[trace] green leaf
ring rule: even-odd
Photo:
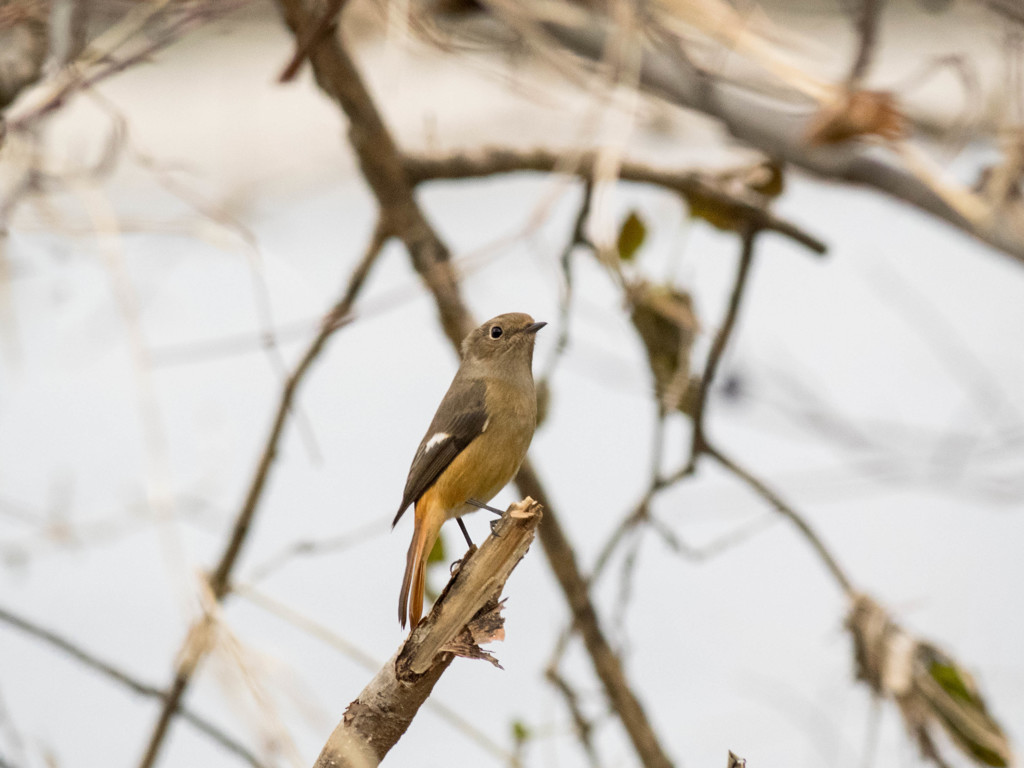
[[[427,563],[430,564],[441,562],[446,562],[448,558],[446,554],[443,538],[442,536],[438,536],[427,558]]]
[[[517,719],[512,722],[512,735],[514,740],[517,744],[521,744],[529,740],[532,736],[532,730],[522,721]]]
[[[929,673],[940,685],[945,692],[955,699],[977,706],[978,700],[972,689],[964,679],[955,665],[934,661],[930,667]]]
[[[634,209],[623,222],[617,241],[617,246],[620,258],[625,261],[631,261],[646,239],[647,227]]]

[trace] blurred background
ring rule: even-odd
[[[475,321],[518,310],[550,323],[539,335],[534,369],[548,406],[529,455],[576,553],[604,631],[666,752],[677,765],[722,766],[730,749],[752,766],[1010,765],[1024,729],[1024,345],[1022,14],[1015,3],[949,0],[477,4],[352,1],[322,36],[349,51],[402,153],[429,160],[502,147],[524,171],[419,183],[414,194],[428,223],[447,244],[463,300]],[[345,708],[403,640],[395,609],[412,523],[389,530],[412,455],[459,362],[401,237],[386,242],[347,315],[302,377],[223,601],[207,587],[258,471],[284,387],[367,249],[379,208],[348,140],[350,119],[316,84],[308,62],[281,84],[297,40],[271,2],[6,2],[0,3],[0,743],[2,767],[140,765],[182,656],[200,658],[177,715],[153,758],[159,766],[310,765]],[[386,761],[390,765],[640,766],[537,542],[506,585],[506,641],[493,647],[504,668],[457,659]],[[860,594],[870,595],[914,650],[898,658],[876,643],[858,655],[847,619]],[[704,382],[706,437],[747,476],[705,455],[682,477],[693,447],[693,403],[668,402],[666,387],[698,396]],[[744,237],[756,250],[714,380],[701,378],[730,308]],[[443,557],[429,577],[435,593],[465,545],[446,525]],[[903,664],[914,683],[855,679]],[[554,172],[536,172],[523,158],[536,149],[558,159]],[[813,542],[771,499],[776,498],[818,534]],[[466,519],[474,538],[486,537],[488,516]],[[622,535],[622,525],[647,498],[647,515]],[[850,583],[830,572],[818,546],[828,551]],[[637,311],[653,313],[655,330],[644,336]],[[509,487],[493,503],[502,507],[522,495]],[[950,701],[928,694],[935,679]],[[922,755],[921,729],[936,749]]]

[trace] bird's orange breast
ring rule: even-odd
[[[435,483],[424,495],[425,506],[437,505],[444,509],[447,518],[457,517],[475,509],[465,503],[470,499],[485,503],[495,496],[513,477],[524,459],[532,438],[536,416],[534,395],[531,390],[529,402],[523,403],[524,397],[509,398],[501,397],[503,393],[492,385],[488,394],[499,399],[498,403],[488,405],[489,417],[486,429],[463,450],[441,474]]]

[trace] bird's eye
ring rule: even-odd
[[[492,326],[490,330],[490,337],[493,339],[497,339],[501,337],[503,333],[501,326]]]

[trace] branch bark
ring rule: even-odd
[[[528,498],[511,506],[479,549],[468,554],[424,621],[414,628],[407,640],[350,705],[329,738],[315,764],[315,768],[364,768],[377,765],[405,732],[437,681],[457,655],[487,658],[486,652],[479,649],[479,643],[504,638],[500,609],[499,597],[510,574],[528,550],[542,516],[541,505]]]

